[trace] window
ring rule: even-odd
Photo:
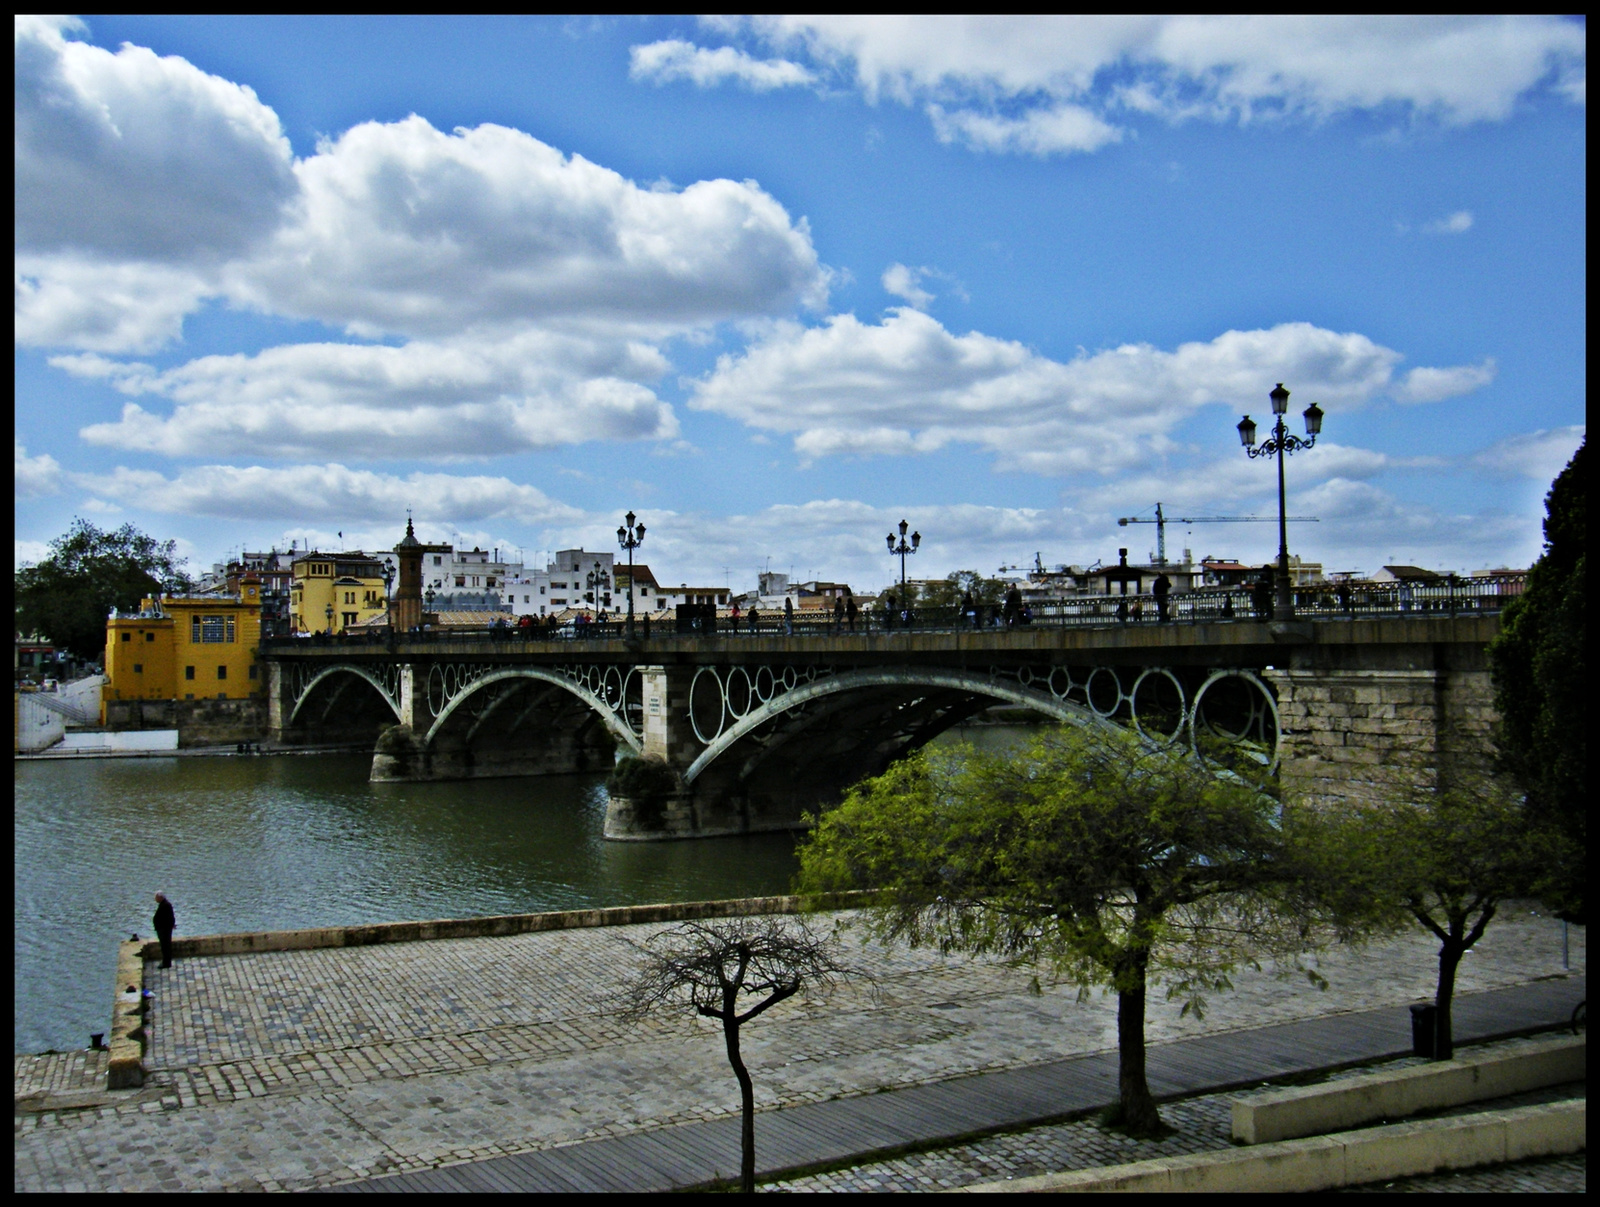
[[[259,668],[257,664],[251,664],[248,669],[248,678],[254,680],[259,678],[258,674]]]
[[[542,596],[546,591],[546,589],[543,585],[539,588],[539,592]]]
[[[216,698],[220,700],[226,700],[228,697],[226,691],[218,693]]]
[[[442,563],[442,557],[436,554],[433,558],[433,564],[436,566],[440,566]]]
[[[185,666],[185,680],[194,680],[196,676],[196,669],[194,665]]]
[[[124,631],[126,632],[121,633],[121,640],[124,642],[129,642],[131,639],[131,633]]]
[[[146,642],[154,642],[155,638],[155,634],[152,632],[145,632],[145,638]]]
[[[217,680],[227,680],[227,665],[218,665],[217,670]]]
[[[142,663],[135,663],[133,666],[133,673],[142,675],[144,668]]]
[[[461,587],[465,586],[465,578],[462,574],[455,576],[455,587]]]
[[[236,639],[235,618],[231,616],[212,615],[191,617],[191,643],[233,643]]]
[[[341,624],[347,627],[357,624],[358,614],[353,612],[345,612],[341,614]]]
[[[496,576],[488,576],[486,585],[490,587],[496,586]]]
[[[195,698],[193,693],[186,693],[184,698],[187,700],[192,700]]]

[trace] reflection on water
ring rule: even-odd
[[[600,837],[606,804],[602,776],[567,776],[424,784],[370,784],[367,756],[82,760],[15,763],[15,1052],[84,1047],[89,1033],[108,1029],[117,940],[150,935],[154,891],[164,891],[175,902],[180,934],[279,929],[785,893],[795,866],[793,836],[773,834],[667,843],[607,843]]]

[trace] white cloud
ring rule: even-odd
[[[903,299],[918,310],[925,310],[935,299],[935,295],[920,287],[919,283],[925,270],[909,268],[903,264],[893,263],[884,273],[881,279],[882,286],[886,292]]]
[[[616,173],[507,127],[486,125],[445,134],[415,115],[399,122],[359,124],[295,165],[301,191],[289,220],[257,258],[232,266],[226,277],[230,298],[268,311],[322,321],[364,336],[440,337],[476,327],[571,323],[659,334],[728,319],[789,312],[798,303],[821,305],[828,286],[804,222],[794,223],[781,205],[752,181],[704,180],[677,191],[639,187]]]
[[[67,346],[99,352],[150,352],[180,338],[184,317],[193,312],[212,289],[203,275],[185,268],[145,263],[113,263],[92,260],[78,254],[32,255],[18,253],[14,263],[14,338],[20,346]]]
[[[91,253],[111,260],[185,264],[236,254],[277,226],[280,207],[294,192],[290,147],[275,113],[245,87],[202,72],[184,59],[125,44],[116,54],[63,35],[84,29],[79,21],[20,16],[15,17],[15,238],[18,251]]]
[[[109,474],[76,474],[76,483],[120,503],[162,513],[223,518],[238,521],[309,521],[397,523],[411,507],[418,522],[457,523],[503,519],[534,525],[580,521],[584,513],[553,500],[537,489],[502,477],[414,473],[405,477],[351,469],[339,464],[279,467],[211,465],[185,469],[170,479],[157,472],[118,467]]]
[[[995,453],[997,466],[1051,474],[1071,471],[1109,474],[1170,450],[1173,428],[1194,409],[1212,404],[1265,411],[1264,383],[1291,382],[1296,396],[1334,410],[1359,406],[1389,389],[1401,355],[1357,333],[1336,333],[1301,321],[1263,330],[1226,332],[1210,341],[1186,343],[1169,352],[1147,344],[1130,344],[1057,363],[1015,342],[973,332],[958,337],[926,314],[901,307],[873,326],[846,313],[810,329],[794,323],[774,325],[741,355],[723,355],[712,372],[694,384],[690,406],[726,414],[759,429],[791,433],[800,456],[930,451],[954,442],[975,444]]]
[[[175,405],[169,417],[128,402],[119,421],[89,425],[79,434],[92,444],[179,456],[256,455],[283,457],[337,456],[359,446],[364,456],[454,458],[510,453],[595,440],[671,439],[679,432],[673,410],[643,384],[667,371],[667,360],[650,345],[531,332],[500,340],[462,340],[449,343],[416,342],[400,347],[332,343],[287,345],[252,355],[207,356],[158,374],[138,362],[119,362],[91,354],[54,357],[49,363],[76,376],[107,379],[124,394],[170,398]]]
[[[1545,429],[1503,438],[1471,458],[1474,464],[1495,474],[1527,478],[1535,481],[1549,483],[1561,472],[1584,439],[1586,428],[1582,425]]]
[[[1497,368],[1494,358],[1487,358],[1479,364],[1440,368],[1421,367],[1410,370],[1392,393],[1395,399],[1402,403],[1429,403],[1472,392],[1489,384],[1495,379]]]
[[[757,91],[768,91],[776,88],[808,85],[814,82],[814,75],[800,64],[780,59],[758,60],[731,46],[708,50],[677,38],[632,47],[630,53],[630,74],[633,79],[662,83],[686,79],[703,88],[731,80]]]
[[[679,433],[673,412],[649,387],[668,370],[664,340],[705,338],[715,323],[784,315],[826,302],[829,279],[806,228],[754,182],[723,179],[646,187],[514,129],[491,125],[442,133],[420,117],[356,125],[296,162],[275,113],[248,89],[132,45],[113,53],[72,38],[81,22],[18,17],[16,26],[17,224],[14,306],[16,343],[69,350],[56,367],[105,380],[127,395],[171,399],[170,415],[131,402],[118,421],[92,424],[81,433],[91,442],[180,456],[339,457],[355,446],[369,456],[474,457],[595,440],[673,439]],[[185,318],[211,301],[343,329],[359,339],[411,340],[400,347],[318,342],[195,360],[161,372],[100,354],[150,353],[181,338]]]
[[[715,18],[704,22],[711,33],[754,37],[818,74],[845,78],[874,103],[884,95],[905,104],[926,104],[940,137],[981,149],[1040,154],[1096,150],[1120,136],[1110,114],[1139,113],[1168,120],[1254,121],[1285,116],[1320,120],[1351,112],[1393,109],[1450,124],[1505,120],[1521,97],[1548,83],[1572,104],[1585,103],[1586,30],[1573,20],[1539,15],[1477,16],[878,16],[760,17],[744,22]],[[682,43],[679,55],[716,53]]]
[[[1471,229],[1475,221],[1470,211],[1461,210],[1452,213],[1446,217],[1425,223],[1422,228],[1423,232],[1429,234],[1461,234]]]
[[[1014,152],[1043,156],[1055,153],[1093,152],[1110,143],[1121,141],[1124,132],[1082,106],[1062,103],[1046,108],[1028,110],[1021,117],[1013,118],[969,110],[947,111],[936,103],[926,107],[938,138],[943,143],[959,142],[975,150],[1003,153]]]
[[[29,458],[20,438],[14,435],[14,498],[33,497],[58,493],[61,488],[62,475],[59,463],[47,454]]]

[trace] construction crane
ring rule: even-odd
[[[1036,573],[1041,575],[1045,572],[1041,552],[1036,552],[1035,556],[1035,560],[1032,570]],[[1030,568],[1020,565],[1003,565],[998,568],[998,573],[1005,573],[1009,571],[1020,570],[1026,570]]]
[[[1124,517],[1117,520],[1119,526],[1141,523],[1153,523],[1157,525],[1158,542],[1156,564],[1163,566],[1167,564],[1165,549],[1165,525],[1168,519],[1163,512],[1162,505],[1159,501],[1155,507],[1155,517]],[[1217,522],[1276,522],[1275,517],[1237,516],[1201,516],[1197,517],[1172,517],[1173,522],[1185,524]],[[1316,517],[1285,516],[1286,522],[1320,522]]]

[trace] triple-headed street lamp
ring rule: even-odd
[[[600,588],[609,588],[609,582],[600,562],[596,560],[586,579],[588,589],[585,598],[588,602],[595,604],[597,612],[604,613],[600,606]]]
[[[633,551],[641,545],[645,535],[645,525],[641,522],[636,522],[636,514],[630,511],[625,517],[625,524],[617,529],[617,535],[620,547],[628,552],[629,579],[628,584],[628,639],[631,640],[635,637]]]
[[[1294,616],[1293,593],[1290,580],[1287,544],[1284,472],[1283,459],[1290,453],[1312,447],[1321,428],[1323,412],[1314,401],[1303,413],[1307,438],[1302,439],[1288,433],[1284,421],[1290,392],[1280,382],[1269,395],[1276,420],[1272,437],[1256,447],[1256,425],[1247,413],[1236,427],[1249,457],[1276,456],[1278,472],[1278,508],[1280,543],[1276,576],[1276,596],[1273,616],[1274,620],[1292,620]]]
[[[899,540],[897,545],[895,535],[892,531],[886,538],[889,552],[900,557],[901,569],[900,583],[901,589],[901,606],[906,608],[906,572],[905,559],[908,554],[915,553],[920,544],[920,532],[911,532],[909,545],[906,539],[908,524],[903,518],[898,524]]]

